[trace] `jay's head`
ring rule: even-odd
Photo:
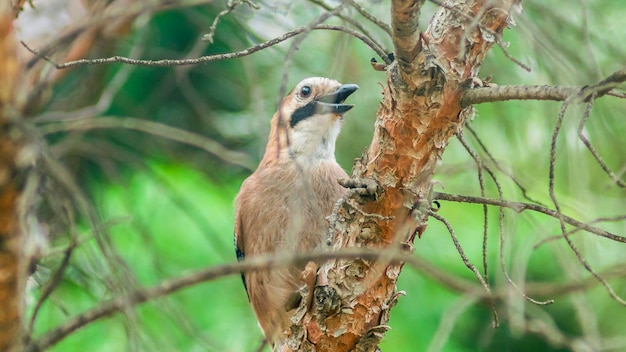
[[[345,100],[360,87],[354,84],[343,84],[331,79],[319,77],[313,77],[302,80],[284,99],[275,119],[273,128],[284,129],[288,132],[291,153],[297,157],[318,158],[334,158],[334,150],[335,142],[340,130],[343,114],[351,109],[353,105],[345,104]]]

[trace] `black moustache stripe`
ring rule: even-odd
[[[293,128],[300,122],[314,115],[316,108],[316,101],[312,101],[307,104],[301,107],[294,111],[294,112],[291,116],[290,123],[290,127]]]

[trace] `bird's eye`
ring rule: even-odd
[[[307,86],[303,86],[300,91],[300,96],[304,98],[308,97],[311,94],[312,90],[310,86],[306,85]]]

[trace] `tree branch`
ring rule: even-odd
[[[391,259],[392,263],[404,262],[423,274],[454,292],[464,293],[478,299],[495,299],[506,298],[511,293],[509,288],[499,289],[491,293],[487,292],[481,287],[467,280],[454,277],[447,271],[435,266],[428,261],[418,257],[406,254],[399,254],[395,249],[382,250],[359,248],[352,248],[334,252],[319,252],[296,256],[290,255],[277,256],[273,255],[257,256],[243,261],[216,266],[181,277],[168,280],[148,289],[140,289],[104,303],[72,318],[62,325],[48,332],[38,339],[31,341],[25,348],[25,352],[41,352],[59,342],[72,333],[100,319],[108,317],[130,307],[161,298],[197,284],[236,274],[269,269],[285,266],[303,265],[310,261],[322,261],[334,259],[359,259],[373,261],[385,256],[389,252],[393,252],[392,258],[386,257],[385,261]],[[546,295],[555,295],[588,289],[598,284],[596,278],[588,278],[578,282],[569,282],[564,284],[526,283],[526,290],[527,294]],[[607,278],[614,277],[622,277],[624,273],[624,265],[619,265],[608,269],[601,274]]]
[[[626,81],[626,68],[622,68],[596,84],[591,86],[574,87],[570,86],[528,85],[517,85],[503,86],[485,87],[466,90],[461,101],[463,107],[480,103],[512,100],[541,100],[564,101],[571,98],[576,98],[582,102],[586,102],[594,95],[598,97],[608,94],[619,85]]]
[[[582,266],[604,286],[608,293],[614,300],[622,305],[626,306],[626,301],[622,297],[618,295],[609,283],[592,268],[588,261],[570,238],[565,226],[566,221],[561,209],[560,203],[557,198],[555,188],[556,157],[557,143],[558,138],[562,125],[566,111],[571,102],[570,98],[563,103],[558,115],[551,139],[550,149],[549,174],[549,185],[548,189],[550,197],[555,207],[555,212],[558,219],[562,235],[568,245]],[[599,84],[600,87],[598,91],[605,89],[606,84],[604,81]],[[590,97],[592,102],[596,98],[596,94],[592,93]]]
[[[469,196],[448,194],[435,191],[433,199],[467,203],[482,204],[508,208],[513,210],[518,213],[529,210],[541,213],[557,219],[562,216],[563,221],[573,226],[591,233],[619,242],[626,243],[626,238],[609,232],[579,221],[566,215],[560,214],[556,211],[536,204],[516,202],[509,201],[491,198]]]
[[[373,35],[359,22],[351,17],[350,16],[339,13],[335,16],[340,18],[347,23],[355,27],[358,31],[366,36],[371,39],[382,52],[389,52],[384,49],[384,45],[375,39]],[[384,30],[390,35],[390,30],[388,25],[382,22],[375,17],[368,13],[361,7],[356,3],[352,1],[350,4],[353,7],[363,16],[367,19],[373,22]],[[325,3],[321,0],[308,0],[312,3],[323,8],[328,11],[332,11],[332,7]],[[388,66],[392,61],[387,58],[385,61],[386,56],[382,58]]]
[[[49,62],[58,69],[64,69],[76,66],[89,65],[96,65],[114,63],[123,63],[133,65],[155,67],[161,67],[194,65],[204,63],[221,60],[225,60],[243,57],[280,43],[286,40],[310,30],[328,30],[345,32],[359,39],[378,54],[383,60],[387,60],[387,54],[374,42],[366,36],[360,33],[342,26],[334,25],[318,25],[311,28],[304,26],[291,31],[287,32],[280,36],[262,43],[240,51],[228,53],[203,56],[197,58],[179,59],[143,60],[133,59],[122,56],[115,56],[106,58],[94,59],[82,59],[59,64],[47,56],[41,54],[36,50],[28,46],[25,42],[21,41],[22,45],[33,54],[38,56]]]
[[[353,0],[344,0],[347,2],[354,8],[364,17],[368,20],[376,25],[384,31],[389,35],[391,35],[391,30],[390,26],[381,20],[374,16],[368,12],[360,5]]]
[[[404,79],[405,83],[410,82],[407,78],[417,66],[413,63],[421,50],[421,45],[418,27],[419,16],[424,0],[393,0],[391,4],[391,26],[393,43],[395,50],[396,57],[400,70],[402,76],[406,76]]]
[[[295,256],[290,254],[279,256],[273,255],[257,256],[244,261],[216,266],[182,277],[169,280],[151,288],[138,290],[118,298],[111,300],[72,318],[64,324],[48,332],[40,338],[31,342],[26,348],[25,352],[38,352],[49,348],[77,330],[95,321],[112,315],[124,309],[169,295],[190,286],[225,276],[248,272],[271,269],[283,266],[293,266],[305,264],[309,261],[322,261],[341,258],[346,259],[357,259],[375,261],[386,253],[385,251],[355,248],[351,249],[343,249],[337,252],[321,252]],[[405,262],[452,290],[460,292],[473,291],[476,285],[465,280],[452,277],[445,271],[431,264],[425,260],[405,254],[394,253],[392,263]]]
[[[563,101],[579,92],[582,87],[538,85],[502,85],[504,86],[485,87],[468,89],[461,100],[461,104],[465,107],[470,105],[491,102],[513,100],[542,100]]]

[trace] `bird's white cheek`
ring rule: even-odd
[[[314,163],[319,160],[334,160],[334,151],[336,139],[341,129],[341,117],[330,115],[316,116],[312,119],[300,122],[292,131],[291,136],[291,151],[298,159],[304,163]]]

